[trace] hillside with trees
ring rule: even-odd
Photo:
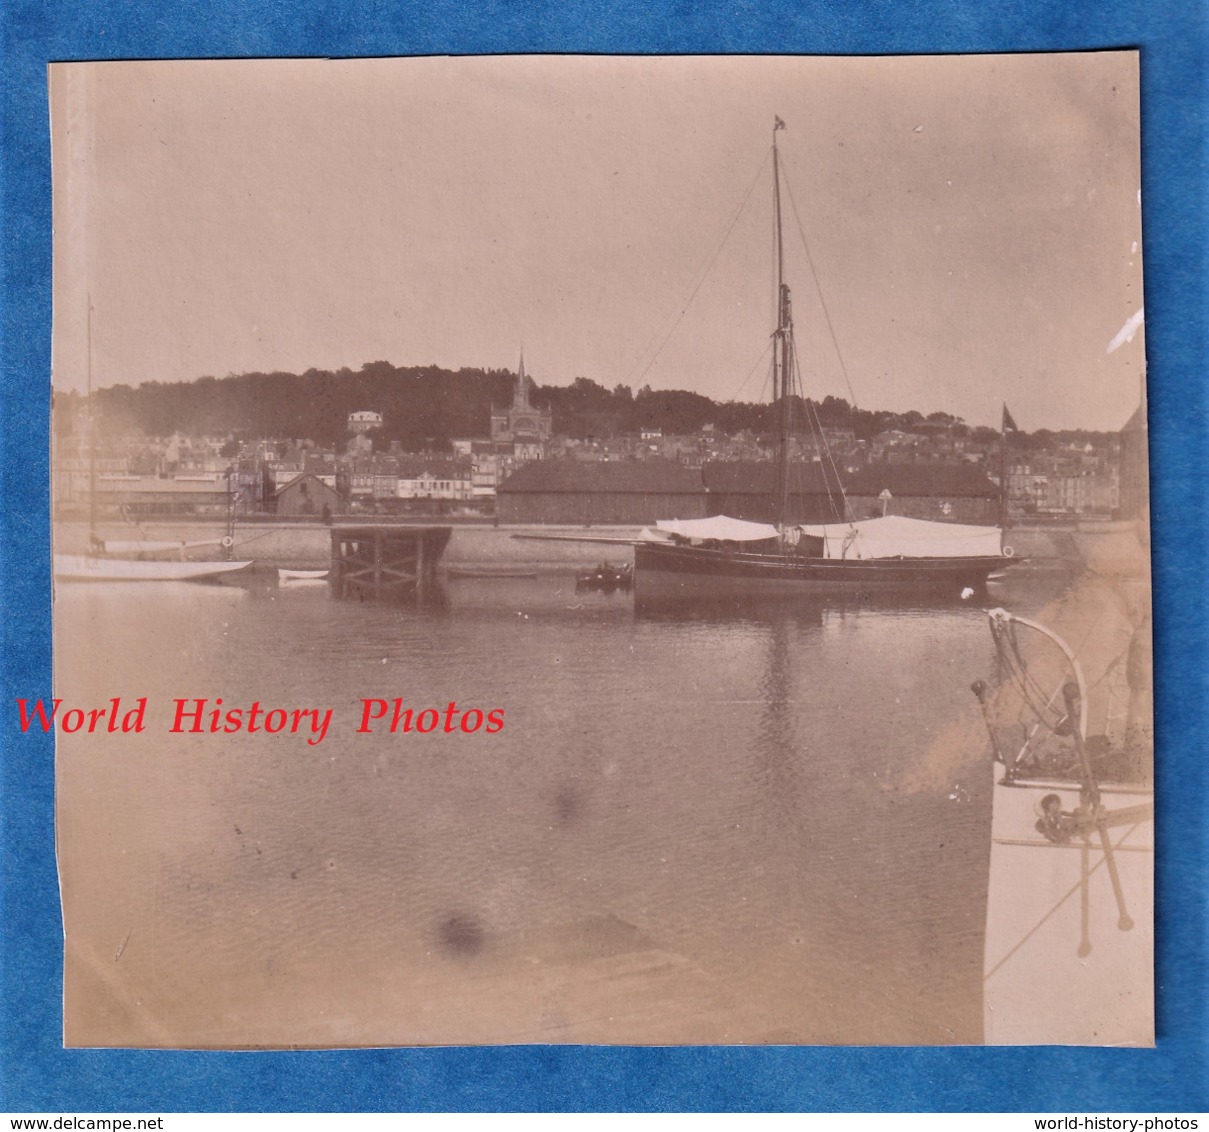
[[[308,439],[323,447],[337,446],[344,438],[349,413],[369,409],[382,413],[384,426],[370,435],[377,446],[397,440],[405,451],[447,451],[452,438],[488,436],[492,409],[510,404],[516,375],[506,370],[463,368],[455,371],[433,366],[401,367],[375,360],[357,370],[251,373],[179,383],[145,383],[137,387],[115,385],[94,393],[100,435],[191,436],[227,436],[243,441],[261,438]],[[552,409],[555,433],[577,439],[605,438],[658,429],[666,435],[696,434],[707,424],[726,437],[745,431],[764,435],[776,428],[772,405],[737,402],[719,403],[693,391],[616,388],[611,390],[580,376],[569,385],[537,386],[531,397],[536,405]],[[995,429],[970,427],[947,413],[896,413],[855,408],[842,398],[829,396],[820,401],[796,406],[793,419],[804,422],[813,417],[824,427],[854,430],[856,440],[867,440],[888,429],[927,433],[941,431],[989,443],[999,436]],[[86,398],[71,392],[55,396],[54,428],[60,436],[78,432]],[[1053,443],[1102,439],[1105,434],[1077,431],[1017,433],[1013,442],[1021,447],[1049,448]]]

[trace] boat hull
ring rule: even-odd
[[[1153,792],[1139,787],[1101,786],[1103,806],[1112,814],[1136,814],[1107,829],[1121,894],[1120,904],[1098,833],[1059,846],[1036,830],[1043,797],[1056,793],[1064,811],[1073,812],[1080,804],[1079,787],[1068,782],[1006,782],[1000,779],[994,788],[984,965],[984,1041],[993,1045],[1152,1045],[1154,1040],[1153,951]]]
[[[958,595],[965,589],[982,590],[990,575],[1024,560],[1002,556],[926,558],[893,558],[844,560],[743,552],[651,543],[635,545],[635,590],[640,599],[691,598],[697,596],[791,595],[797,592],[887,592],[910,591]]]
[[[236,572],[251,565],[251,561],[214,562],[210,561],[168,561],[111,559],[81,555],[65,555],[55,554],[53,562],[55,577],[61,581],[150,581],[202,580]]]
[[[278,579],[283,582],[302,581],[315,581],[327,579],[330,573],[329,569],[291,569],[278,567]]]

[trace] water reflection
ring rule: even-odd
[[[985,892],[985,742],[941,744],[947,729],[974,709],[968,678],[994,661],[981,612],[971,604],[829,598],[717,610],[636,610],[627,595],[579,593],[570,576],[462,582],[435,606],[335,599],[327,589],[245,581],[245,587],[60,588],[55,609],[58,690],[67,702],[147,695],[150,727],[142,737],[63,736],[58,755],[60,841],[66,923],[68,1040],[73,1044],[302,1045],[505,1041],[922,1043],[980,1040],[981,927]],[[331,735],[316,747],[286,736],[169,734],[169,705],[180,696],[333,708]],[[401,698],[408,707],[504,709],[507,726],[497,734],[357,732],[365,697]]]
[[[820,622],[825,614],[888,614],[931,615],[937,612],[986,608],[988,604],[998,604],[993,592],[964,598],[959,595],[926,595],[903,593],[803,593],[791,596],[754,594],[742,597],[725,596],[688,599],[659,597],[648,597],[634,603],[634,613],[639,619],[655,621],[746,621],[779,622],[787,620]]]

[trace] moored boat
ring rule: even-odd
[[[233,535],[232,508],[228,505],[228,533],[220,539],[188,540],[151,540],[147,539],[103,540],[97,533],[97,487],[95,423],[92,419],[91,340],[91,321],[92,309],[90,301],[87,313],[87,380],[89,448],[89,522],[88,551],[84,554],[53,553],[52,564],[54,578],[64,581],[116,581],[129,582],[152,581],[205,580],[236,572],[251,565],[251,560],[232,560]],[[191,561],[185,558],[185,552],[193,547],[220,545],[225,553],[222,560]],[[148,556],[169,552],[179,554],[179,559],[159,559]]]
[[[800,525],[788,521],[793,466],[790,461],[791,413],[804,402],[797,394],[799,382],[790,290],[786,282],[781,209],[781,175],[777,133],[786,126],[778,116],[774,122],[772,152],[777,311],[770,377],[777,417],[777,523],[752,523],[720,515],[700,520],[658,523],[656,536],[635,545],[634,573],[636,597],[640,600],[677,600],[779,593],[903,589],[953,593],[984,588],[989,576],[1021,561],[1004,548],[1001,528],[971,527],[891,516],[854,521],[839,473],[819,429],[820,461],[835,520],[822,525]]]
[[[653,598],[810,592],[908,590],[957,594],[966,589],[983,590],[990,576],[1020,561],[1003,544],[1000,528],[938,523],[895,516],[843,523],[782,528],[716,516],[708,519],[658,523],[656,531],[635,545],[635,578],[639,598]]]
[[[633,584],[633,573],[630,564],[618,565],[602,561],[593,569],[576,577],[576,592],[589,591],[607,593],[612,593],[616,591],[629,592]]]
[[[251,560],[237,561],[195,561],[113,558],[97,555],[55,554],[52,559],[55,579],[67,581],[152,581],[203,580],[237,572],[251,565]]]

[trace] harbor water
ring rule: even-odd
[[[573,575],[449,581],[426,608],[337,598],[321,583],[58,585],[55,599],[56,691],[64,710],[120,704],[96,730],[57,735],[58,837],[66,936],[65,1010],[67,1044],[220,1048],[543,1042],[932,1044],[981,1042],[981,981],[990,817],[987,741],[969,685],[994,665],[984,610],[991,603],[1035,613],[1070,585],[1067,573],[1024,569],[972,600],[792,600],[736,610],[636,610],[629,594],[576,593]],[[322,738],[302,716],[296,733],[247,728],[251,708],[332,712]],[[397,700],[432,729],[388,730]],[[143,730],[108,731],[144,698]],[[242,712],[230,733],[209,731],[210,711]]]

